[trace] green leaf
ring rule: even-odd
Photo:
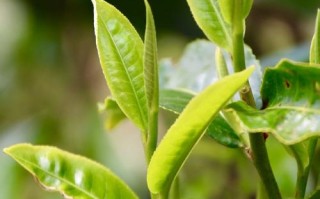
[[[8,154],[33,175],[34,175],[40,184],[46,189],[52,191],[58,191],[67,198],[88,199],[111,199],[115,198],[124,199],[137,199],[138,197],[130,190],[128,186],[110,171],[101,165],[91,160],[61,150],[54,147],[44,146],[33,146],[29,144],[18,144],[5,149],[4,152]]]
[[[115,100],[109,97],[108,96],[105,100],[104,104],[101,104],[99,108],[100,109],[99,111],[105,114],[105,119],[104,117],[105,125],[105,126],[107,130],[111,130],[115,127],[122,121],[127,118],[126,116],[120,108]]]
[[[315,31],[312,41],[311,45],[310,54],[310,63],[320,63],[320,9],[318,9],[316,22]]]
[[[208,135],[219,143],[228,147],[235,148],[244,147],[238,135],[237,134],[224,118],[222,114],[218,114],[209,125],[206,131],[207,136]],[[160,95],[160,107],[164,109],[175,113],[179,115],[182,112],[189,102],[195,95],[195,94],[188,91],[178,90],[161,90]]]
[[[187,0],[188,4],[190,8],[194,18],[198,25],[207,37],[213,42],[217,44],[217,45],[230,51],[232,50],[232,46],[231,31],[229,26],[224,20],[221,14],[218,4],[217,0]]]
[[[158,70],[157,49],[156,32],[155,25],[151,8],[147,0],[144,0],[145,5],[146,9],[146,27],[145,34],[144,57],[144,76],[146,84],[146,90],[148,106],[149,110],[148,115],[149,122],[148,123],[148,134],[145,138],[146,145],[145,148],[147,160],[149,161],[157,145],[158,129],[158,123],[159,101],[159,85]]]
[[[146,12],[146,26],[144,43],[144,70],[146,89],[147,96],[149,108],[152,109],[150,108],[158,109],[158,105],[159,103],[158,101],[159,97],[158,72],[157,47],[156,34],[155,25],[151,8],[147,0],[145,0]]]
[[[320,130],[320,67],[316,64],[307,64],[283,60],[274,68],[268,68],[265,73],[262,88],[262,97],[265,107],[262,111],[254,109],[241,102],[232,103],[226,107],[226,112],[233,115],[240,122],[244,132],[270,132],[282,143],[288,145],[301,142],[313,136],[320,136]]]
[[[298,167],[298,169],[302,170],[302,171],[306,169],[308,166],[310,162],[309,159],[308,148],[308,144],[310,144],[306,142],[302,142],[300,143],[296,143],[298,144],[291,145],[288,147],[290,152],[291,152],[293,156],[296,160]]]
[[[248,15],[251,9],[253,2],[253,0],[242,0],[242,1],[240,4],[239,0],[218,0],[221,11],[222,14],[226,22],[227,22],[230,24],[234,23],[233,22],[234,13],[234,9],[237,4],[238,3],[242,6],[242,20],[244,20]]]
[[[101,65],[106,79],[112,95],[119,105],[119,106],[129,119],[138,126],[141,130],[145,131],[147,129],[148,119],[148,114],[147,101],[144,78],[143,59],[143,42],[134,28],[130,23],[127,18],[114,7],[103,0],[93,0],[94,8],[96,41]]]
[[[172,182],[195,145],[203,135],[206,128],[218,113],[219,111],[247,80],[255,68],[252,67],[242,72],[237,73],[224,78],[207,88],[202,92],[191,100],[175,122],[170,128],[159,145],[152,158],[148,168],[147,179],[148,186],[150,191],[155,194],[161,194],[166,197],[172,183]]]
[[[190,91],[186,90],[179,90],[169,89],[165,89],[160,91],[160,106],[162,109],[170,111],[176,114],[180,114],[184,109],[190,101],[196,94]]]

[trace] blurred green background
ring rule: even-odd
[[[97,102],[101,102],[109,93],[100,67],[96,49],[93,26],[93,9],[90,0],[56,0],[52,1],[34,0],[0,0],[0,148],[2,149],[16,143],[27,142],[44,145],[52,145],[96,160],[107,166],[129,183],[141,198],[148,198],[145,182],[145,165],[139,133],[132,124],[126,122],[111,133],[104,130],[103,121],[97,110]],[[273,65],[281,56],[292,57],[298,60],[307,60],[309,44],[313,33],[314,20],[317,8],[320,4],[318,0],[255,0],[252,12],[247,21],[246,41],[261,60],[262,65]],[[241,151],[228,149],[204,137],[188,161],[181,175],[182,198],[253,198],[256,185],[256,176],[251,165],[246,159]],[[158,34],[159,58],[170,57],[176,61],[181,54],[185,45],[194,38],[205,38],[192,18],[186,1],[158,0],[149,0],[154,12]],[[37,185],[29,174],[8,157],[0,152],[0,199],[54,199],[63,198],[59,194],[46,192]],[[272,145],[270,153],[273,157],[272,162],[285,195],[293,195],[295,164],[282,147],[271,138],[267,144]],[[109,0],[113,4],[127,16],[137,29],[143,35],[145,21],[143,0]],[[163,125],[162,132],[167,128]]]

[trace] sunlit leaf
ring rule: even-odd
[[[44,146],[33,146],[29,144],[18,144],[4,150],[4,151],[14,159],[22,166],[32,174],[45,189],[52,191],[57,191],[64,195],[66,198],[83,199],[112,199],[116,198],[123,199],[137,199],[137,197],[126,184],[105,167],[89,159],[63,151],[54,147]]]
[[[159,193],[166,196],[170,187],[172,182],[195,145],[203,135],[205,130],[210,123],[221,109],[241,86],[245,83],[254,69],[253,66],[245,71],[228,76],[220,80],[207,88],[202,92],[191,100],[175,122],[170,128],[159,145],[152,158],[148,168],[147,181],[149,189],[152,193],[158,194]]]
[[[194,18],[198,25],[207,37],[213,42],[217,44],[217,45],[230,51],[232,50],[232,46],[231,31],[229,26],[224,20],[221,14],[218,4],[217,0],[187,0],[188,4],[190,8]]]
[[[238,135],[237,134],[228,123],[221,114],[218,114],[209,125],[206,131],[207,136],[208,135],[219,143],[232,148],[238,147],[242,147],[243,145]],[[176,90],[161,90],[160,95],[160,107],[166,110],[171,111],[179,115],[187,105],[191,99],[196,95],[188,91]]]
[[[320,9],[318,9],[317,17],[316,21],[315,32],[312,40],[310,52],[310,62],[313,63],[320,63]]]
[[[101,104],[99,108],[101,113],[102,112],[105,115],[104,120],[106,129],[109,130],[113,129],[115,127],[122,121],[127,118],[123,112],[118,105],[116,101],[109,97],[107,99],[106,97],[104,104]]]
[[[125,16],[120,13],[115,7],[102,0],[93,0],[94,7],[96,40],[100,61],[104,74],[113,97],[117,102],[119,106],[129,119],[135,123],[143,131],[147,129],[148,119],[148,114],[147,101],[144,78],[143,63],[143,42],[134,28]]]
[[[267,69],[264,78],[262,89],[262,96],[265,106],[263,110],[258,110],[251,108],[242,102],[233,103],[228,106],[226,111],[238,118],[241,123],[244,132],[271,132],[278,140],[284,144],[293,144],[301,142],[313,136],[320,136],[320,130],[320,67],[316,64],[307,64],[294,62],[283,60],[274,68]]]

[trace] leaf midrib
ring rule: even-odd
[[[223,20],[221,15],[220,14],[220,13],[217,8],[214,4],[213,1],[209,0],[211,1],[209,1],[211,6],[216,13],[216,15],[220,24],[221,24],[223,32],[224,32],[227,37],[227,44],[229,49],[229,47],[232,48],[231,36],[230,35],[228,30],[227,32],[227,28],[224,20]]]
[[[83,189],[81,189],[76,185],[70,181],[65,180],[65,179],[58,176],[45,170],[32,162],[19,157],[14,157],[18,160],[20,160],[20,162],[24,162],[40,170],[48,175],[49,175],[60,180],[66,184],[73,187],[81,192],[82,192],[88,196],[94,199],[100,199],[94,195],[90,194],[90,193]],[[40,180],[32,170],[26,167],[24,167],[28,170],[35,176]],[[61,192],[58,188],[55,187],[54,190]],[[47,187],[49,187],[44,184],[44,182],[40,181],[41,183],[42,184]],[[65,193],[65,191],[62,191],[62,193]]]
[[[112,43],[115,48],[117,52],[117,54],[121,61],[123,67],[126,73],[127,77],[128,78],[130,83],[130,87],[134,94],[136,101],[136,102],[138,105],[138,107],[140,115],[140,119],[143,123],[143,128],[146,128],[146,123],[148,122],[144,119],[143,115],[142,107],[140,103],[136,92],[132,85],[133,85],[132,80],[130,76],[126,67],[125,68],[125,64],[124,60],[123,60],[117,45],[116,44],[112,35],[109,30],[107,25],[104,20],[99,16],[101,15],[97,15],[100,19],[104,25],[103,27],[105,28],[108,33],[110,37],[113,42]]]

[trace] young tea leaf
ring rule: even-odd
[[[144,131],[147,129],[148,119],[148,114],[147,101],[144,78],[143,61],[143,42],[134,28],[125,16],[113,6],[102,0],[93,0],[94,7],[96,40],[101,66],[111,92],[114,98],[117,102],[119,106],[129,119],[135,123],[140,129]]]
[[[207,88],[202,92],[191,100],[175,122],[170,128],[155,152],[148,167],[147,180],[148,186],[150,191],[155,194],[160,194],[166,196],[175,177],[181,168],[193,148],[203,135],[205,130],[211,121],[212,121],[219,111],[237,91],[248,79],[254,68],[252,67],[242,72],[237,73],[224,78]]]
[[[136,199],[138,198],[129,187],[109,170],[101,165],[93,161],[86,158],[63,151],[54,147],[44,146],[33,146],[29,144],[18,144],[5,149],[4,152],[10,156],[33,175],[44,188],[51,191],[57,191],[64,195],[66,198],[89,199],[108,199],[112,198],[127,199]]]
[[[231,24],[233,23],[234,11],[235,6],[237,6],[237,3],[240,1],[238,0],[218,0],[222,15],[227,23]],[[240,20],[244,20],[248,15],[251,9],[253,2],[253,0],[242,0],[241,3],[239,3],[242,7],[242,19]]]
[[[242,142],[237,134],[221,114],[218,114],[209,125],[206,131],[206,134],[221,144],[231,148],[238,148],[243,146]],[[160,95],[160,107],[164,109],[175,113],[179,115],[182,112],[189,102],[196,95],[191,92],[179,90],[161,90]]]
[[[159,102],[158,103],[159,96],[158,73],[157,47],[156,34],[155,26],[152,11],[149,4],[147,0],[145,0],[146,12],[146,26],[144,44],[144,73],[146,88],[148,103],[150,109],[152,108],[157,110]]]
[[[198,25],[207,37],[213,42],[217,44],[217,45],[230,51],[232,50],[232,43],[230,26],[225,22],[221,14],[218,4],[217,0],[187,0],[188,4],[190,8],[194,18]]]
[[[108,96],[105,100],[104,104],[99,108],[100,110],[100,112],[104,113],[105,117],[104,120],[106,129],[108,130],[112,130],[115,127],[122,121],[127,118],[123,112],[120,108],[116,101],[109,97]]]

